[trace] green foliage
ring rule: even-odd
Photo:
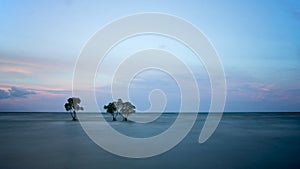
[[[67,111],[72,110],[72,109],[76,111],[81,110],[83,110],[83,107],[79,106],[80,102],[81,102],[80,98],[72,97],[73,98],[68,98],[68,103],[67,103],[65,104],[65,107]],[[66,105],[67,104],[67,107]]]
[[[135,106],[133,105],[129,102],[123,102],[122,99],[118,99],[116,102],[112,102],[107,105],[104,106],[104,109],[113,116],[113,121],[116,121],[116,118],[119,113],[123,118],[126,122],[128,117],[128,116],[133,113],[135,113]]]
[[[106,112],[111,114],[113,118],[113,121],[116,121],[117,112],[116,114],[117,109],[114,103],[115,102],[112,102],[107,105],[104,105],[104,109],[106,109]]]
[[[108,103],[110,104],[104,106],[104,110],[105,108],[107,112],[111,114],[115,113],[116,109],[117,111],[115,104],[111,102],[112,103]]]
[[[79,105],[81,101],[80,98],[72,97],[67,99],[67,104],[66,102],[64,106],[66,110],[66,111],[70,111],[70,113],[74,121],[78,119],[77,118],[76,111],[80,110],[84,110],[84,108],[80,106]]]
[[[136,107],[129,102],[126,102],[122,104],[122,108],[120,109],[120,113],[123,117],[126,122],[129,115],[134,113],[136,112],[135,109]]]

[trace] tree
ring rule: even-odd
[[[106,112],[111,114],[113,118],[113,121],[116,121],[116,115],[117,117],[118,113],[116,113],[117,109],[114,103],[115,102],[112,102],[107,105],[104,105],[104,109],[106,109]]]
[[[84,110],[83,107],[79,106],[80,102],[81,102],[80,98],[72,97],[73,98],[68,98],[67,100],[67,104],[66,102],[64,106],[67,112],[68,111],[69,111],[72,117],[73,121],[76,121],[77,120],[77,116],[76,111],[83,110]]]
[[[121,109],[122,109],[123,105],[123,102],[121,98],[119,98],[116,102],[112,102],[114,103],[116,108],[117,114],[119,114]]]
[[[123,102],[122,99],[119,98],[117,101],[109,103],[109,104],[104,106],[104,109],[106,109],[106,112],[110,113],[113,117],[113,121],[116,121],[116,117],[120,114],[123,118],[124,121],[127,121],[128,116],[133,113],[135,113],[135,106],[133,105],[129,102]]]
[[[127,121],[128,116],[133,113],[135,113],[135,110],[133,109],[137,108],[129,102],[124,102],[126,103],[122,103],[122,108],[120,109],[120,113],[122,116],[124,121]]]

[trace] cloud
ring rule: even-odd
[[[64,104],[68,97],[72,96],[72,91],[58,88],[54,89],[48,88],[44,88],[40,86],[19,86],[11,84],[10,85],[0,84],[0,112],[65,112]],[[84,107],[84,100],[82,102]]]
[[[0,99],[10,98],[9,97],[9,92],[8,92],[5,90],[0,89]]]
[[[25,88],[23,88],[12,86],[10,89],[6,90],[0,89],[0,99],[15,98],[24,98],[28,95],[35,94],[37,93],[33,91]]]
[[[269,99],[268,96],[270,96],[270,94],[276,91],[274,85],[275,84],[267,84],[255,82],[243,82],[233,86],[235,87],[229,86],[229,94],[239,99],[245,99],[249,101],[255,101]]]

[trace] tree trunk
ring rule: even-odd
[[[73,120],[72,118],[73,121],[77,121],[77,118],[76,111],[73,111],[72,116]]]

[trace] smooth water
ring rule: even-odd
[[[78,122],[71,121],[70,115],[65,113],[0,113],[0,169],[18,168],[31,169],[37,168],[41,169],[46,168],[67,168],[73,169],[80,168],[152,168],[189,168],[220,169],[226,168],[230,169],[239,168],[243,169],[276,168],[300,168],[299,156],[300,150],[300,113],[224,113],[217,129],[210,139],[202,144],[198,144],[198,138],[207,114],[198,114],[198,117],[192,129],[186,138],[179,144],[169,151],[160,155],[148,158],[140,159],[133,159],[116,156],[104,150],[91,141],[83,130]],[[112,122],[111,118],[108,114],[104,114],[104,118],[113,128],[126,135],[139,138],[154,136],[166,130],[173,124],[177,117],[175,113],[164,113],[156,120],[150,123],[122,122],[120,117],[117,122]],[[91,114],[92,119],[83,119],[87,121],[92,120],[99,120],[99,114]],[[145,145],[145,151],[147,151],[147,145]],[[187,123],[189,119],[187,115]]]

